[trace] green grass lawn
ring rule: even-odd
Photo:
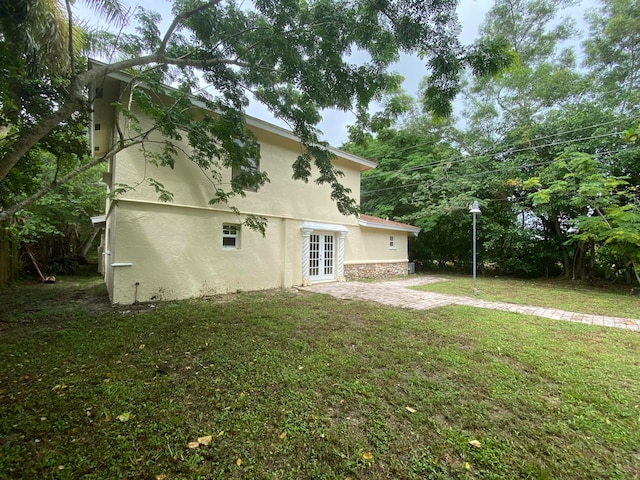
[[[595,314],[640,319],[640,297],[630,295],[630,288],[604,284],[590,285],[579,282],[571,282],[556,280],[524,280],[500,277],[477,277],[477,286],[479,293],[478,298],[483,300],[505,302],[517,304],[532,305],[590,314]],[[447,279],[448,281],[419,286],[414,289],[454,295],[473,296],[473,282],[470,276],[437,275]]]
[[[198,300],[113,309],[105,306],[104,289],[95,282],[63,280],[54,285],[21,285],[0,292],[0,478],[287,479],[474,479],[567,479],[640,478],[640,333],[457,306],[428,311],[414,311],[291,291],[248,293]]]

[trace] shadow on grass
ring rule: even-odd
[[[68,318],[90,314],[111,311],[106,286],[101,275],[97,273],[96,265],[87,267],[80,275],[56,277],[56,283],[43,283],[37,279],[25,279],[0,289],[0,318],[3,323],[34,323],[45,322],[52,319]]]

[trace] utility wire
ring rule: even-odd
[[[425,181],[416,182],[377,189],[372,190],[362,189],[362,193],[367,195],[391,190],[402,189],[409,187],[424,185]],[[510,170],[522,168],[526,166],[522,164],[520,165],[505,165],[501,168],[496,168],[491,170],[492,173],[497,172],[505,172]],[[488,173],[484,171],[482,172],[476,172],[460,175],[456,175],[456,179],[467,179],[485,175]],[[528,168],[549,165],[555,162],[556,159],[542,162],[538,162],[526,165]],[[610,155],[629,150],[622,148],[621,149],[606,151],[600,153],[606,155]],[[435,185],[436,182],[431,185]]]
[[[464,155],[449,157],[447,159],[423,163],[419,165],[399,169],[393,172],[375,171],[363,178],[363,180],[372,179],[390,174],[409,172],[415,171],[431,167],[436,168],[442,166],[446,166],[450,164],[463,162],[488,156],[494,156],[518,153],[552,146],[567,145],[583,141],[609,137],[619,135],[615,132],[605,134],[595,135],[573,139],[566,140],[539,145],[535,145],[514,149],[510,149],[496,150],[490,153],[483,153],[475,155],[463,156]],[[570,133],[589,128],[594,128],[614,122],[606,122],[608,123],[598,124],[592,126],[556,134],[557,135],[564,133]],[[640,119],[640,117],[635,118],[627,121],[634,121]],[[550,136],[532,140],[530,141],[535,141],[544,138],[550,138]],[[515,143],[510,146],[515,146]]]
[[[538,141],[553,137],[570,133],[574,133],[583,130],[592,129],[620,122],[633,122],[640,120],[640,116],[624,119],[618,119],[597,124],[594,124],[571,130],[556,132],[555,134],[539,137],[529,140],[529,143]],[[494,155],[506,152],[508,148],[514,147],[524,142],[516,142],[509,144],[499,150],[489,151],[472,155],[464,156],[468,158],[480,156]],[[393,152],[405,150],[408,148],[412,148],[420,146],[420,144],[398,150],[394,150]],[[433,144],[438,142],[427,142],[421,145],[424,145]],[[542,147],[546,145],[542,145],[537,147]],[[589,138],[588,136],[583,138]],[[416,167],[410,167],[411,169]]]

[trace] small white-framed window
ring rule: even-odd
[[[393,235],[392,235],[390,236],[389,237],[389,248],[391,249],[395,249],[395,239]]]
[[[239,249],[240,231],[240,226],[232,224],[223,224],[222,235],[222,247],[226,249]]]

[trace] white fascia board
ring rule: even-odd
[[[418,227],[409,226],[391,225],[385,225],[377,223],[369,222],[359,219],[358,222],[360,226],[370,228],[374,228],[386,230],[403,231],[411,233],[417,237],[422,228]]]
[[[246,121],[247,124],[263,130],[299,143],[300,139],[292,132],[286,129],[257,118],[245,115]],[[377,167],[377,163],[357,156],[331,146],[327,146],[329,151],[336,156],[355,163],[365,167],[368,169]]]
[[[343,225],[335,224],[329,224],[313,222],[304,222],[301,227],[301,229],[306,230],[320,231],[343,232],[349,232],[348,228]]]
[[[247,125],[252,126],[296,142],[300,142],[300,138],[290,131],[284,128],[245,114],[245,118]],[[334,147],[330,146],[326,148],[334,155],[362,166],[368,169],[376,168],[377,163],[357,156]],[[129,82],[132,80],[131,76],[124,72],[119,71],[108,74],[109,77],[125,82]],[[191,101],[194,106],[207,110],[211,110],[205,103],[193,96],[190,96]],[[94,64],[97,66],[105,66],[105,63],[91,59],[89,59],[89,65]],[[175,89],[166,85],[161,86],[168,93],[178,91]]]
[[[106,215],[98,215],[100,216],[96,216],[90,217],[92,223],[94,227],[104,227],[106,224]]]

